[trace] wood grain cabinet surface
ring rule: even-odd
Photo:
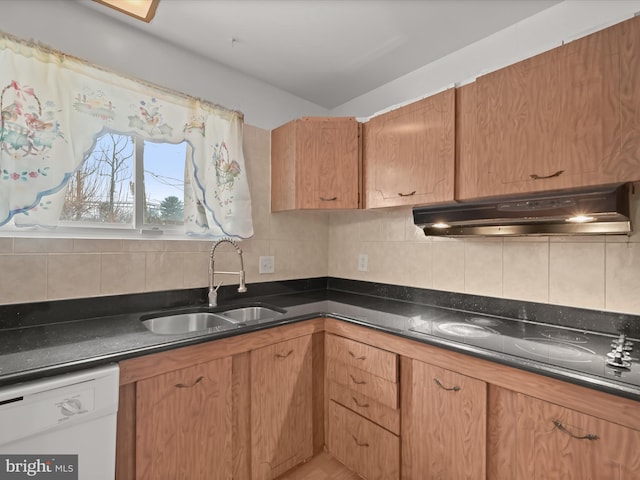
[[[640,17],[632,19],[478,78],[475,82],[462,87],[458,91],[456,127],[457,154],[457,199],[464,200],[502,195],[546,191],[640,180],[640,37]]]
[[[402,480],[478,480],[485,479],[486,451],[487,386],[485,382],[415,360],[403,358],[401,383],[403,393],[401,410],[402,420]]]
[[[363,125],[363,188],[365,192],[365,208],[372,208],[450,202],[454,200],[455,132],[455,88],[445,91],[372,118]]]
[[[360,177],[360,124],[353,118],[336,118],[307,117],[287,123],[271,131],[271,212],[299,209],[357,209],[359,205]]]
[[[519,480],[640,480],[640,432],[588,415],[517,393],[517,410],[516,463]]]
[[[251,444],[252,480],[270,480],[312,457],[313,453],[313,405],[312,374],[312,336],[308,335],[278,343],[251,351]]]
[[[330,400],[328,412],[328,448],[330,453],[343,464],[367,480],[393,480],[399,478],[399,456],[400,446],[399,437],[381,427],[334,402]]]
[[[155,376],[138,382],[136,389],[136,478],[140,480],[227,480],[231,478],[232,464],[232,359],[228,357]]]
[[[328,334],[325,341],[325,349],[327,389],[327,450],[349,468],[367,480],[399,479],[400,463],[400,421],[397,354],[340,336]]]

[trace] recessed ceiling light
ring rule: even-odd
[[[432,226],[433,228],[442,229],[450,228],[451,226],[451,225],[444,222],[433,223]]]
[[[148,23],[153,19],[159,2],[159,0],[94,0],[94,1],[143,21]]]

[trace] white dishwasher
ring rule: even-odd
[[[119,368],[116,363],[105,366],[0,388],[0,479],[9,472],[23,472],[28,468],[60,468],[60,473],[75,469],[78,471],[61,478],[76,478],[80,480],[113,480],[115,475],[116,418],[119,394]],[[78,455],[76,467],[67,463],[56,465],[56,454],[61,458],[74,458],[66,456]],[[37,473],[29,476],[38,478]]]

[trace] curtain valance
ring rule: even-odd
[[[94,147],[98,137],[106,132],[139,136],[149,141],[173,143],[188,142],[190,157],[187,161],[185,181],[185,229],[188,234],[214,236],[224,235],[246,238],[253,234],[250,198],[242,147],[243,115],[205,102],[115,74],[82,61],[5,35],[0,37],[0,109],[2,116],[0,126],[0,226],[13,219],[17,226],[37,225],[56,226],[61,213],[67,184],[73,173],[80,168]]]

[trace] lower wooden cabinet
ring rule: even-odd
[[[466,355],[335,320],[318,319],[123,361],[121,365],[116,472],[116,480],[251,480],[271,480],[312,457],[325,446],[334,457],[367,480],[464,480],[640,480],[640,403]]]
[[[328,411],[328,427],[327,448],[334,457],[346,466],[367,480],[393,480],[399,478],[399,472],[400,442],[399,437],[361,416],[330,400]]]
[[[253,480],[270,480],[312,457],[313,453],[313,405],[312,374],[312,335],[307,335],[251,351],[251,459]]]
[[[597,418],[544,401],[517,393],[517,421],[516,450],[517,480],[640,480],[640,432]]]
[[[231,356],[163,374],[139,381],[136,390],[136,478],[140,480],[227,480],[231,478],[232,464],[232,365]]]
[[[450,480],[479,480],[485,478],[486,451],[486,436],[487,386],[485,382],[415,360],[403,358],[401,371],[402,399],[401,411],[402,419],[402,479],[407,480],[425,480],[429,479]]]

